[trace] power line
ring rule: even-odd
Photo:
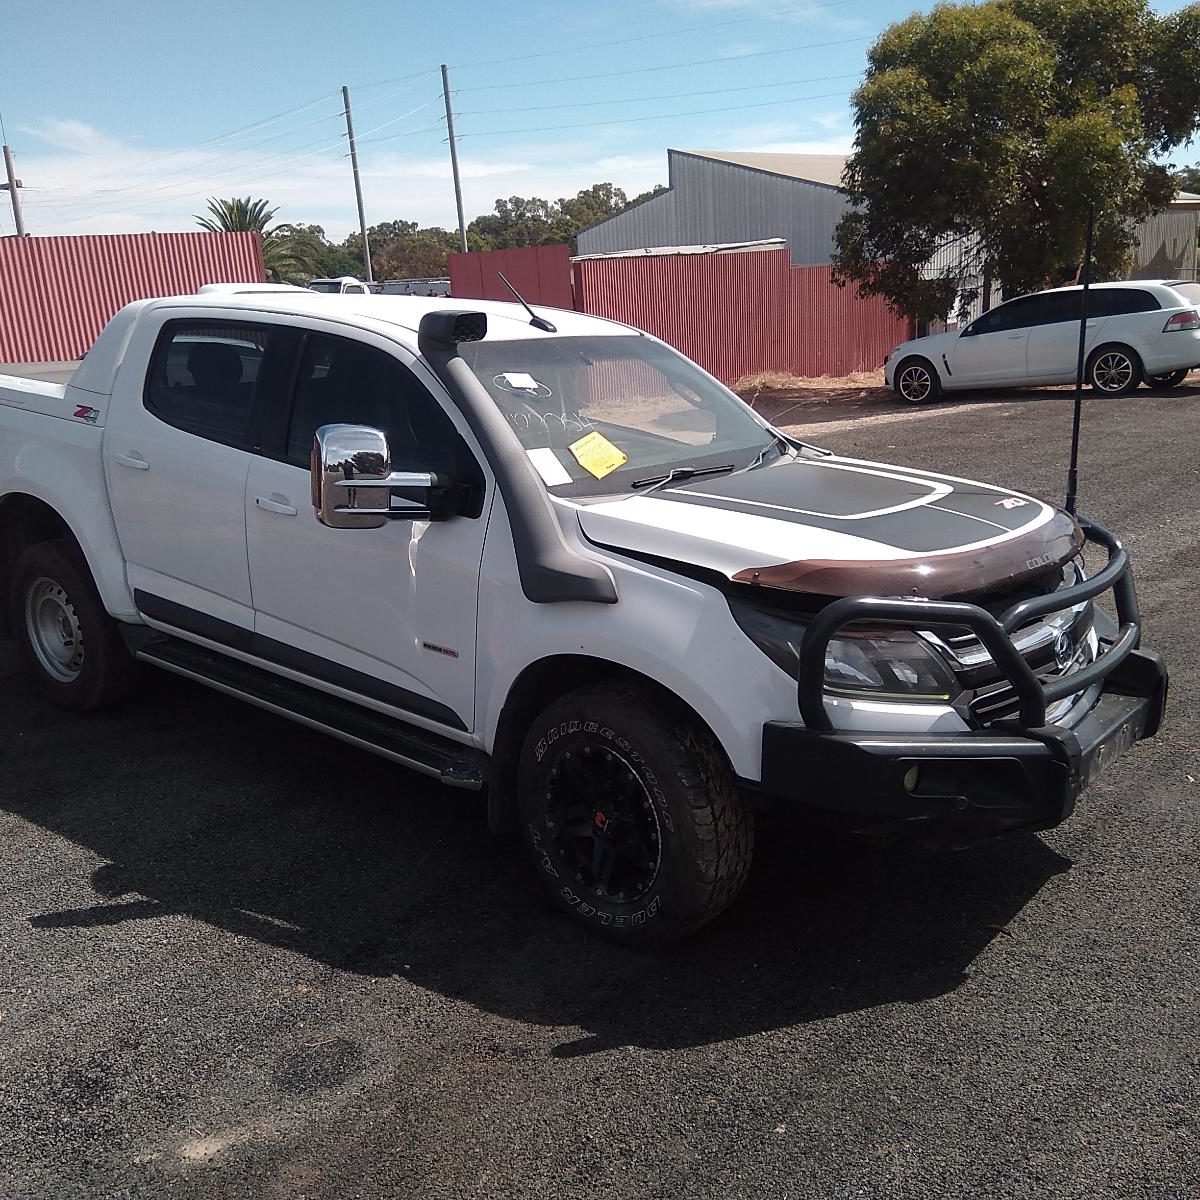
[[[780,10],[772,13],[755,13],[750,15],[620,39],[550,50],[503,58],[456,64],[456,69],[516,62],[546,57],[553,57],[579,50],[589,51],[599,48],[624,45],[650,40],[679,36],[690,32],[705,31],[758,20],[766,20],[795,15],[804,15],[859,2],[859,0],[832,0],[831,3],[808,5],[797,8]]]
[[[668,113],[619,119],[520,129],[508,129],[459,134],[459,138],[495,136],[514,134],[535,133],[606,126],[618,126],[628,124],[737,111],[790,104],[811,100],[845,96],[845,91],[818,95],[810,95],[735,106],[724,106],[717,108]]]
[[[651,101],[723,94],[789,86],[801,86],[811,83],[861,77],[862,71],[857,71],[844,74],[741,86],[737,87],[635,97],[608,98],[603,100],[562,104],[554,104],[554,110],[589,107],[602,107],[613,104],[643,103]],[[524,112],[546,112],[545,105],[537,105],[512,108],[495,108],[484,110],[467,110],[459,113],[460,116],[487,115]]]
[[[101,195],[105,198],[114,198],[136,193],[141,194],[148,190],[157,191],[177,187],[199,179],[193,172],[209,164],[222,162],[231,154],[243,154],[258,147],[290,136],[312,126],[332,120],[340,120],[344,115],[341,110],[292,127],[280,133],[232,148],[228,151],[191,162],[177,170],[169,171],[164,175],[159,175],[149,187],[144,183],[133,185],[127,184],[111,188],[89,189],[89,194]],[[262,128],[278,120],[325,101],[328,97],[322,97],[317,100],[283,114],[252,123],[234,132],[243,133]],[[193,147],[177,150],[152,161],[160,161],[185,153],[202,145],[211,144],[229,135],[219,135]],[[411,89],[413,83],[406,87],[400,87],[362,106],[366,106]],[[219,179],[232,173],[217,171],[207,175],[206,179]],[[129,168],[123,168],[121,172],[108,172],[92,179],[102,179],[117,173],[128,174]],[[408,116],[411,112],[375,127],[382,128]],[[58,203],[72,206],[79,201],[64,200]],[[297,147],[282,152],[284,156],[293,154]],[[411,111],[419,111],[427,106],[431,101]],[[240,166],[233,168],[232,175],[244,168]],[[147,164],[139,163],[131,169],[139,169]],[[54,204],[53,200],[46,208],[52,211]],[[101,208],[97,212],[116,211]],[[273,160],[269,157],[265,161],[269,163]]]
[[[872,40],[874,35],[861,35],[854,37],[819,43],[809,43],[742,54],[726,55],[700,60],[607,72],[536,80],[538,88],[561,83],[635,75],[718,63],[742,61],[762,57],[849,44]],[[529,89],[530,80],[456,89],[457,92],[492,91],[519,87]]]

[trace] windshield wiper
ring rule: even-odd
[[[731,471],[735,469],[734,463],[705,467],[682,466],[673,468],[665,475],[634,480],[630,486],[635,489],[646,489],[647,494],[671,483],[690,479],[697,476]]]

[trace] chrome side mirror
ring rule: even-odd
[[[433,516],[429,506],[429,493],[444,483],[433,474],[421,472],[392,472],[386,435],[371,427],[346,424],[332,424],[319,427],[315,433],[311,462],[312,503],[319,521],[332,528],[378,528],[391,519],[428,520]],[[396,489],[404,491],[418,490],[426,493],[425,503],[392,495]]]

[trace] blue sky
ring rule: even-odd
[[[398,218],[451,227],[455,221],[437,67],[450,65],[468,219],[491,208],[496,197],[517,194],[557,198],[604,179],[634,194],[666,179],[666,148],[845,152],[853,139],[849,102],[874,36],[915,7],[901,0],[609,0],[601,3],[537,0],[505,5],[466,0],[330,3],[326,0],[182,3],[173,0],[65,0],[19,5],[9,0],[4,22],[5,69],[0,79],[0,112],[18,163],[27,227],[38,234],[190,229],[207,196],[261,195],[280,207],[277,220],[316,222],[338,240],[357,224],[338,89],[351,86],[369,223]],[[14,231],[7,204],[0,202],[0,235]],[[1159,13],[1183,7],[1186,0],[1154,0]],[[1180,161],[1200,158],[1194,146]]]

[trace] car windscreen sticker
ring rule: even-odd
[[[546,485],[551,487],[569,484],[573,481],[570,475],[559,459],[555,450],[549,447],[527,449],[527,454],[531,462],[540,475]]]
[[[596,430],[567,446],[582,467],[595,477],[601,479],[622,466],[628,461],[628,456]]]
[[[536,398],[543,399],[550,398],[554,393],[547,385],[541,383],[530,374],[525,372],[504,372],[493,377],[492,383],[500,391],[526,398]]]

